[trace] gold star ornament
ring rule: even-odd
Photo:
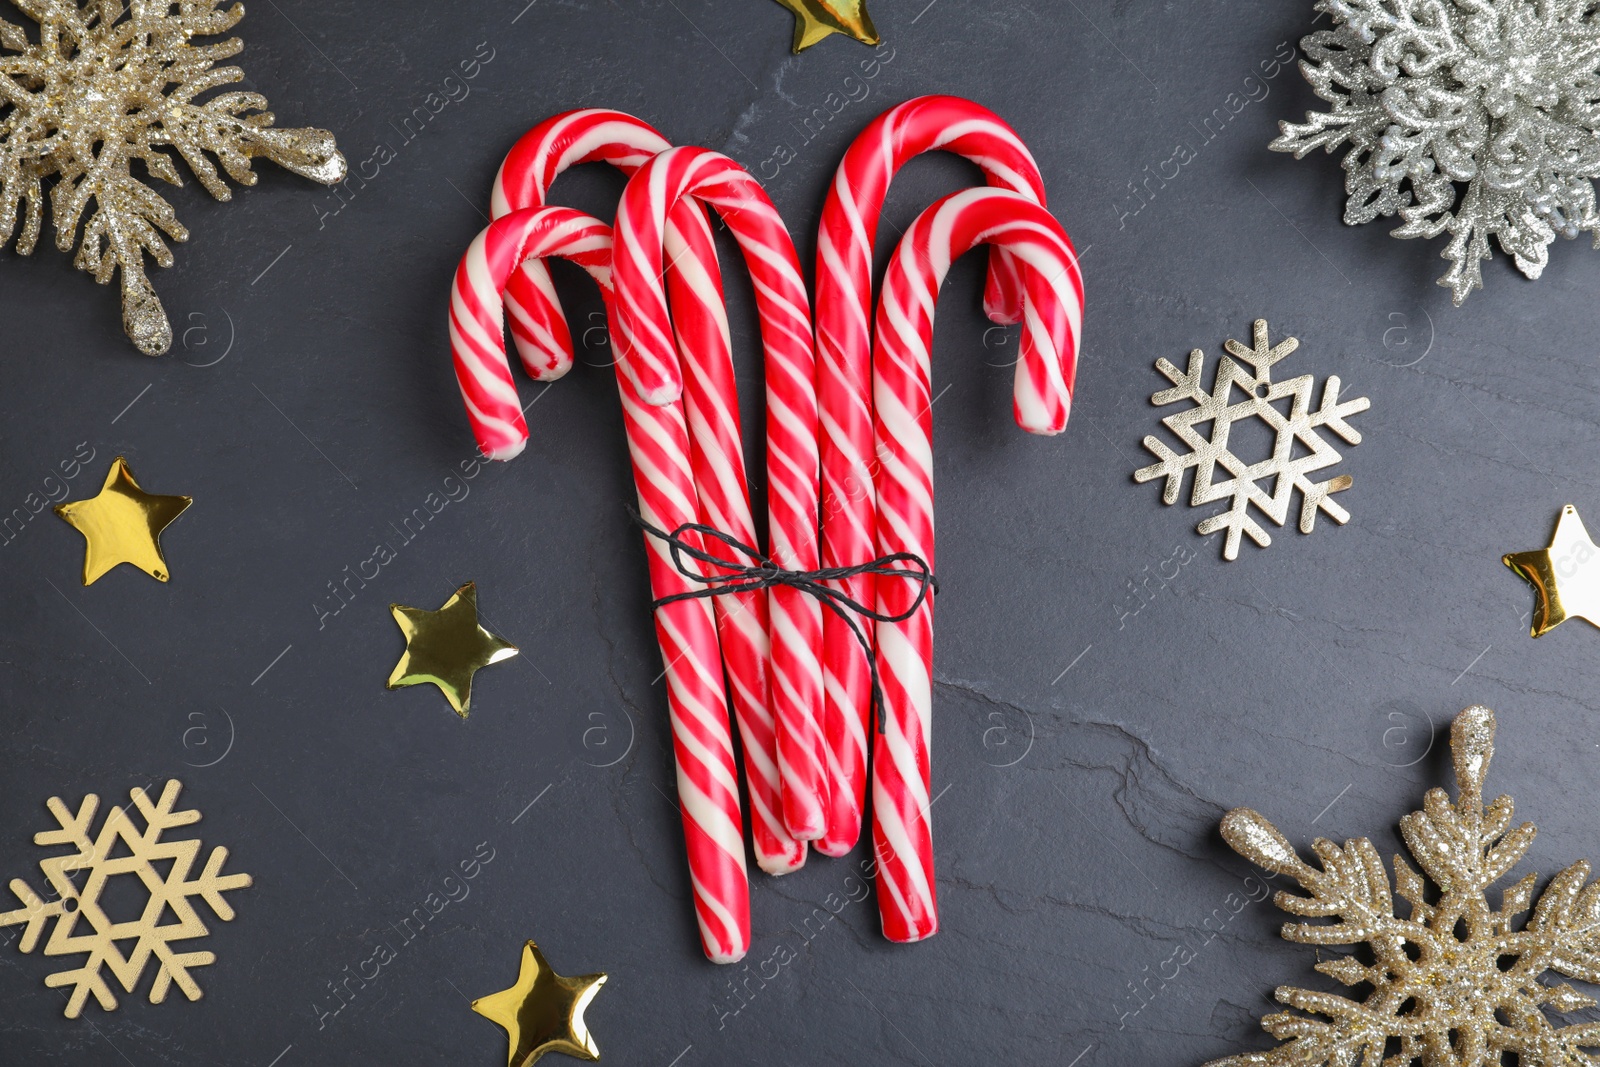
[[[834,33],[843,33],[867,45],[877,45],[880,39],[865,6],[865,0],[776,0],[780,4],[794,13],[796,20],[792,49],[796,54]]]
[[[456,712],[464,719],[469,712],[472,678],[477,670],[517,655],[518,649],[487,630],[478,622],[475,584],[469,582],[459,588],[438,611],[391,604],[391,610],[406,640],[406,649],[387,681],[387,688],[392,689],[423,683],[432,683],[442,691]]]
[[[567,978],[555,974],[534,941],[530,940],[523,946],[519,976],[512,988],[472,1001],[471,1009],[505,1029],[509,1039],[508,1067],[530,1067],[547,1052],[554,1051],[597,1062],[601,1055],[584,1022],[584,1012],[607,979],[606,973]]]
[[[1581,617],[1595,625],[1600,625],[1600,547],[1592,541],[1575,507],[1569,504],[1562,509],[1551,543],[1547,548],[1504,555],[1503,562],[1533,586],[1537,600],[1531,627],[1531,637],[1540,637],[1571,617]]]
[[[159,542],[160,533],[191,505],[192,497],[148,494],[137,484],[124,458],[119,455],[113,462],[98,496],[55,505],[54,512],[84,535],[86,546],[82,583],[86,587],[120,564],[129,563],[164,583],[170,578]]]

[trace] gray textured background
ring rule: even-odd
[[[1581,621],[1529,641],[1530,591],[1498,562],[1503,552],[1542,546],[1567,501],[1600,522],[1593,340],[1600,255],[1560,242],[1543,282],[1528,284],[1499,255],[1463,311],[1449,307],[1439,246],[1342,226],[1338,163],[1266,152],[1278,117],[1298,117],[1314,99],[1294,70],[1261,76],[1310,23],[1306,4],[871,0],[886,45],[874,79],[846,83],[872,51],[839,36],[792,58],[790,15],[767,0],[358,4],[251,3],[241,64],[285,124],[329,127],[354,165],[387,143],[395,155],[342,209],[328,191],[263,163],[259,186],[217,205],[193,183],[172,195],[194,238],[154,280],[181,338],[167,359],[144,359],[122,337],[115,289],[98,289],[55,249],[1,257],[0,512],[19,506],[80,446],[95,453],[71,495],[92,493],[113,456],[125,453],[146,489],[197,501],[165,537],[170,585],[124,568],[82,589],[80,537],[45,511],[0,549],[5,729],[0,735],[0,875],[37,882],[46,797],[123,799],[129,787],[176,776],[254,888],[233,895],[238,920],[215,925],[200,1003],[125,996],[120,1010],[67,1021],[43,978],[62,962],[0,946],[0,1062],[87,1065],[499,1064],[505,1041],[465,1000],[510,985],[522,939],[537,937],[558,971],[612,975],[588,1016],[607,1062],[649,1065],[891,1063],[1189,1064],[1267,1042],[1255,1025],[1277,981],[1323,986],[1310,950],[1283,943],[1255,881],[1214,831],[1226,807],[1257,806],[1303,847],[1316,832],[1396,844],[1395,820],[1449,775],[1442,729],[1460,706],[1483,701],[1500,712],[1500,753],[1490,780],[1543,828],[1529,864],[1544,873],[1600,849],[1592,811],[1597,634]],[[940,535],[935,757],[941,934],[918,947],[883,942],[872,902],[850,906],[809,941],[801,924],[832,893],[850,893],[860,856],[754,882],[751,970],[706,964],[692,925],[640,544],[621,512],[630,487],[610,372],[580,368],[529,411],[533,439],[522,458],[483,472],[345,608],[319,625],[316,603],[473,451],[447,358],[446,290],[503,152],[527,126],[558,110],[595,104],[636,112],[677,140],[719,148],[755,170],[784,146],[794,155],[767,184],[809,260],[824,185],[850,138],[883,107],[927,91],[970,95],[1010,119],[1038,156],[1054,206],[1084,254],[1089,308],[1073,423],[1060,439],[1029,438],[1008,417],[1010,345],[977,313],[978,258],[956,268],[939,311],[936,424]],[[1154,360],[1244,336],[1257,315],[1303,342],[1288,371],[1338,376],[1373,408],[1355,420],[1366,442],[1344,452],[1353,520],[1223,562],[1191,512],[1130,481],[1156,420]],[[481,674],[466,725],[432,689],[382,690],[401,645],[388,602],[435,606],[465,579],[477,580],[486,620],[525,655]],[[336,1016],[329,991],[485,841],[494,858],[450,905]],[[888,218],[902,228],[929,200],[971,179],[958,160],[923,159],[895,184]],[[396,127],[466,59],[493,56],[409,142]],[[563,178],[559,198],[609,217],[621,184],[607,172]],[[758,394],[747,283],[731,280],[744,383]],[[1197,155],[1143,207],[1130,190],[1182,143]],[[857,83],[870,88],[808,142],[798,120]],[[591,286],[562,275],[570,315],[584,323],[600,308]],[[796,957],[738,1001],[730,990],[786,945]],[[1199,131],[1212,110],[1262,93],[1208,141]]]

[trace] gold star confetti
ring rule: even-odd
[[[162,267],[174,260],[161,234],[181,242],[189,237],[170,204],[130,169],[137,159],[143,176],[182,185],[175,158],[180,155],[202,186],[218,200],[229,201],[232,192],[205,153],[211,153],[235,182],[255,185],[251,157],[264,157],[297,174],[331,186],[344,178],[347,166],[330,133],[316,128],[278,129],[262,94],[237,91],[210,94],[214,88],[245,78],[240,67],[214,65],[243,51],[239,38],[213,39],[241,21],[245,6],[225,0],[186,0],[182,4],[27,0],[16,5],[39,25],[33,33],[0,18],[0,86],[6,107],[0,122],[0,247],[10,240],[22,207],[22,229],[15,246],[18,254],[31,254],[41,230],[46,178],[59,179],[48,189],[58,249],[69,252],[77,242],[75,265],[105,285],[120,270],[125,333],[148,356],[165,353],[173,340],[169,321],[143,269],[146,252]]]
[[[865,0],[776,0],[780,4],[794,13],[796,20],[792,49],[796,54],[834,33],[843,33],[867,45],[877,45],[880,39],[865,6]]]
[[[439,610],[434,611],[392,604],[391,610],[406,639],[406,648],[386,685],[391,689],[422,683],[432,683],[441,690],[459,715],[465,719],[469,711],[472,677],[478,669],[517,655],[517,648],[486,630],[478,621],[475,584],[469,582],[459,588]]]
[[[1504,563],[1533,586],[1537,599],[1530,636],[1540,637],[1571,617],[1579,617],[1600,626],[1600,563],[1596,562],[1600,550],[1589,536],[1574,506],[1568,503],[1562,510],[1550,545],[1544,549],[1507,554],[1502,557]]]
[[[534,941],[528,940],[523,947],[518,981],[512,988],[472,1001],[471,1009],[505,1029],[509,1038],[508,1067],[532,1067],[546,1052],[557,1051],[585,1060],[599,1061],[600,1053],[584,1022],[583,1013],[607,979],[606,973],[564,978],[553,971]]]
[[[135,480],[124,458],[118,455],[111,466],[100,493],[94,498],[57,504],[53,511],[84,535],[86,546],[82,583],[87,587],[119,564],[129,563],[165,583],[169,577],[158,536],[193,502],[189,496],[152,495],[142,490]]]

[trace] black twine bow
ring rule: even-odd
[[[876,654],[856,616],[879,622],[897,623],[911,619],[930,594],[938,594],[938,583],[927,562],[915,553],[901,552],[883,556],[862,564],[805,571],[785,570],[758,550],[713,527],[698,523],[682,523],[670,534],[654,526],[629,505],[628,514],[647,533],[666,544],[678,573],[706,588],[666,596],[653,600],[653,609],[676,602],[761,590],[781,585],[811,595],[847,625],[865,654],[871,677],[871,707],[881,733],[883,700]],[[906,579],[920,586],[911,606],[899,614],[882,614],[824,583],[862,575]],[[716,540],[754,563],[743,563],[696,546],[682,537],[687,531]],[[690,568],[683,556],[731,573],[705,574]]]

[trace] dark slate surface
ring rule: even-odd
[[[173,580],[164,586],[126,568],[82,589],[80,538],[46,511],[5,543],[0,874],[37,881],[44,802],[181,777],[204,834],[257,880],[210,939],[202,1002],[124,1000],[70,1022],[42,980],[62,962],[0,945],[0,1062],[87,1065],[499,1064],[504,1038],[465,1001],[511,984],[522,939],[536,937],[560,971],[612,975],[588,1016],[607,1062],[648,1065],[898,1063],[1190,1064],[1268,1042],[1254,1024],[1279,981],[1325,984],[1214,827],[1228,806],[1257,806],[1304,848],[1315,832],[1397,845],[1394,822],[1448,775],[1443,730],[1456,709],[1480,701],[1500,712],[1500,753],[1490,780],[1543,828],[1528,865],[1547,874],[1600,848],[1592,812],[1597,634],[1580,621],[1530,642],[1530,594],[1498,557],[1542,545],[1565,502],[1600,520],[1593,340],[1600,256],[1563,242],[1537,285],[1497,258],[1463,311],[1450,308],[1435,244],[1342,226],[1338,163],[1268,153],[1276,123],[1314,102],[1297,73],[1273,64],[1309,26],[1308,4],[871,0],[886,45],[865,81],[870,49],[839,37],[792,58],[790,15],[766,0],[250,5],[242,64],[286,125],[320,124],[374,177],[348,201],[264,163],[259,186],[217,205],[192,183],[173,197],[194,238],[155,280],[181,339],[167,359],[141,358],[122,337],[115,290],[97,289],[53,248],[1,256],[0,507],[22,506],[61,462],[93,452],[70,491],[86,496],[121,453],[148,489],[197,500],[165,539]],[[445,310],[450,271],[475,232],[500,155],[533,121],[575,105],[615,106],[762,169],[808,260],[823,188],[847,142],[882,107],[928,91],[971,95],[1007,116],[1037,153],[1055,206],[1084,254],[1090,305],[1073,425],[1058,440],[1028,438],[1009,419],[1009,346],[977,312],[978,259],[953,272],[938,320],[936,427],[940,538],[935,760],[941,935],[913,948],[885,943],[870,900],[805,926],[831,894],[857,895],[860,855],[753,882],[754,944],[747,970],[705,963],[692,925],[641,550],[620,509],[630,490],[615,395],[599,350],[530,411],[534,440],[518,461],[484,471],[336,615],[328,591],[473,452],[449,367]],[[1244,336],[1258,315],[1303,342],[1288,366],[1371,398],[1360,447],[1345,450],[1351,524],[1285,532],[1230,565],[1192,529],[1201,515],[1130,481],[1155,422],[1153,362]],[[486,619],[526,654],[480,675],[471,721],[460,723],[433,690],[381,688],[401,646],[388,602],[435,606],[466,579],[477,580]],[[958,160],[919,160],[895,186],[888,218],[897,226],[972,175]],[[476,853],[493,857],[413,942],[394,928]],[[563,179],[562,199],[609,217],[620,183],[601,172]],[[397,956],[338,1014],[330,991],[383,943]],[[747,284],[730,282],[744,381],[758,393]],[[858,85],[866,91],[808,140],[801,118]],[[591,287],[563,274],[569,312],[585,324],[600,307]],[[434,91],[451,99],[409,140],[402,120]],[[1244,105],[1208,139],[1204,122],[1231,97]]]

